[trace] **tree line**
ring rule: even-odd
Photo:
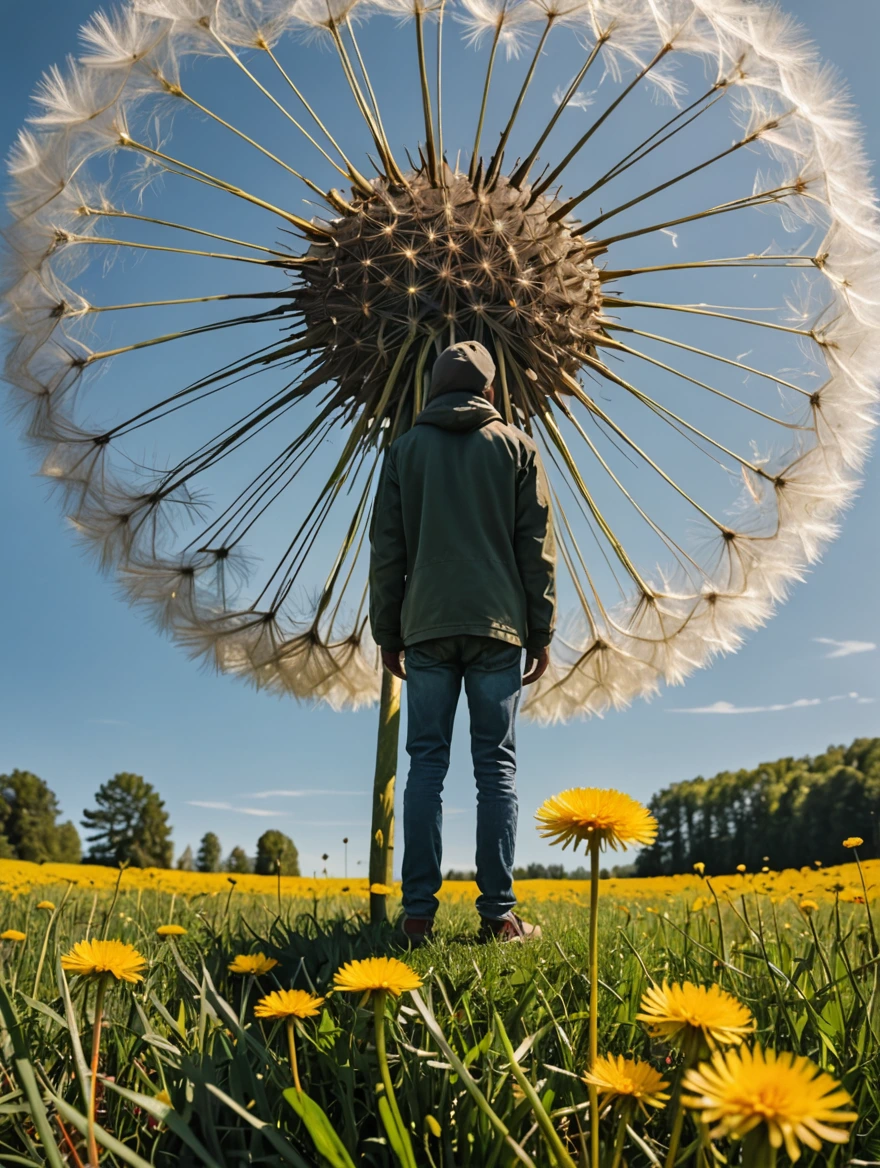
[[[858,738],[849,747],[833,746],[817,757],[785,758],[749,770],[725,771],[709,779],[700,778],[674,783],[655,794],[649,805],[660,826],[655,844],[639,853],[636,862],[637,876],[689,873],[696,862],[703,862],[712,873],[732,873],[742,863],[752,872],[767,864],[774,869],[834,864],[851,860],[853,854],[842,846],[843,839],[857,835],[865,841],[859,853],[862,858],[880,857],[880,738]]]
[[[35,862],[83,863],[114,866],[171,868],[173,860],[172,831],[166,807],[155,788],[141,776],[123,771],[101,785],[95,796],[95,807],[83,811],[82,825],[87,833],[85,855],[78,830],[72,821],[59,822],[60,810],[56,795],[41,778],[28,771],[15,770],[9,775],[0,775],[0,857]],[[300,875],[298,852],[290,836],[271,828],[258,839],[256,856],[250,858],[242,847],[234,846],[224,860],[218,835],[208,831],[202,838],[195,856],[188,845],[176,861],[177,869],[216,872]]]

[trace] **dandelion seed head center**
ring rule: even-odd
[[[537,370],[537,381],[528,392],[534,398],[559,392],[559,369],[575,375],[582,360],[575,353],[593,352],[602,310],[601,285],[590,240],[572,234],[572,223],[551,219],[559,203],[516,187],[501,177],[490,191],[477,191],[466,175],[456,175],[443,190],[432,185],[424,172],[409,173],[405,191],[375,179],[372,196],[353,195],[352,208],[331,223],[332,238],[311,247],[291,298],[322,349],[321,366],[326,380],[338,384],[342,396],[366,402],[382,400],[383,417],[395,417],[401,396],[412,387],[421,352],[421,368],[430,370],[430,357],[421,351],[426,337],[448,338],[450,321],[455,323],[456,338],[472,337],[493,348],[499,337],[516,368]],[[390,399],[381,397],[391,368],[403,347],[407,345]],[[406,267],[418,261],[418,283],[406,278]],[[523,393],[516,382],[511,396]]]

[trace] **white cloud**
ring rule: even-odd
[[[839,640],[823,637],[816,637],[812,639],[817,643],[835,647],[831,651],[825,654],[826,659],[847,657],[851,655],[877,650],[876,642],[854,640]]]
[[[731,715],[779,712],[817,706],[821,704],[847,700],[854,701],[858,704],[871,704],[876,699],[860,696],[855,690],[845,694],[834,695],[826,699],[816,698],[807,699],[803,698],[791,702],[752,706],[737,706],[731,702],[720,700],[708,706],[692,708],[671,708],[666,711],[670,713]]]
[[[759,706],[738,706],[726,701],[718,701],[709,706],[693,708],[674,708],[668,711],[672,713],[697,714],[721,714],[725,715],[776,712],[819,705],[823,700],[818,698],[809,699],[802,698],[790,703],[783,703]]]
[[[229,811],[245,815],[264,817],[285,816],[287,812],[278,811],[261,808],[242,807],[225,802],[207,801],[187,801],[188,805],[210,810]]]
[[[348,790],[306,789],[275,789],[251,793],[250,797],[260,799],[275,797],[281,797],[290,798],[316,796],[332,796],[365,795],[368,791]]]

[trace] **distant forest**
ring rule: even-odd
[[[880,738],[862,738],[845,747],[831,747],[816,758],[785,758],[747,770],[721,773],[708,780],[702,777],[669,785],[654,796],[649,805],[660,826],[655,844],[638,855],[635,874],[645,876],[691,872],[695,862],[704,862],[711,873],[730,874],[743,862],[753,872],[766,864],[775,869],[810,866],[819,860],[823,866],[852,859],[852,853],[842,847],[843,838],[860,835],[864,840],[860,858],[877,858],[880,850]]]

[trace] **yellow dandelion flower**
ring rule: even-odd
[[[747,870],[747,866],[742,863],[736,866],[736,871],[740,873],[745,873]]]
[[[180,936],[186,935],[187,931],[184,927],[178,924],[165,924],[157,927],[156,932],[159,937]]]
[[[858,1118],[857,1113],[843,1109],[853,1101],[836,1080],[806,1058],[792,1053],[743,1048],[735,1051],[716,1052],[711,1061],[687,1072],[683,1082],[683,1090],[694,1093],[683,1098],[685,1106],[700,1111],[703,1123],[716,1125],[709,1131],[713,1138],[732,1136],[739,1138],[763,1124],[770,1147],[777,1149],[784,1146],[792,1162],[800,1157],[802,1143],[815,1152],[820,1152],[823,1140],[836,1143],[845,1143],[849,1135],[843,1127],[833,1125],[849,1124]]]
[[[311,994],[301,989],[284,989],[274,991],[260,999],[253,1010],[256,1017],[276,1019],[297,1018],[302,1019],[317,1016],[325,999]]]
[[[644,806],[624,793],[612,789],[590,788],[571,788],[547,800],[536,813],[540,835],[566,847],[573,842],[575,851],[579,842],[599,841],[600,846],[609,845],[612,849],[633,844],[648,845],[654,841],[657,833],[657,821]]]
[[[799,905],[800,910],[806,915],[809,915],[819,909],[819,906],[817,902],[811,899],[802,899]]]
[[[598,1058],[591,1069],[583,1077],[587,1084],[595,1087],[605,1103],[636,1104],[647,1115],[647,1107],[662,1108],[670,1097],[664,1090],[670,1085],[650,1064],[642,1060],[627,1059],[622,1056],[607,1055]]]
[[[754,1030],[754,1021],[748,1008],[716,984],[705,987],[688,982],[668,984],[665,980],[661,986],[652,986],[644,994],[641,1003],[641,1012],[635,1017],[646,1025],[649,1033],[679,1047],[693,1056],[706,1047],[713,1051],[718,1045],[737,1045]]]
[[[55,904],[49,900],[42,900],[36,905],[36,909],[50,912],[55,910]]]
[[[255,954],[244,954],[236,955],[233,961],[229,964],[228,968],[232,973],[255,976],[262,976],[274,968],[279,964],[276,959],[268,957],[262,953]]]
[[[13,942],[19,943],[26,940],[26,933],[20,931],[15,929],[8,929],[1,933],[0,934],[0,940],[7,940]]]
[[[85,940],[75,944],[71,950],[61,958],[62,967],[66,972],[82,976],[94,976],[107,973],[111,974],[115,979],[135,983],[143,980],[142,971],[147,963],[142,954],[130,944],[116,940]]]
[[[442,1134],[442,1129],[436,1118],[432,1115],[428,1114],[425,1118],[425,1125],[431,1135],[435,1138],[440,1138]]]
[[[700,876],[704,875],[706,866],[704,862],[696,862],[693,864],[693,868]]]
[[[853,836],[854,837],[849,837],[843,841],[843,847],[849,849],[857,848],[863,845],[864,841],[861,837]]]
[[[334,988],[339,991],[365,994],[376,991],[386,991],[398,998],[403,991],[418,989],[423,983],[419,975],[403,962],[393,957],[372,957],[367,959],[352,961],[342,966],[334,976]]]
[[[394,890],[393,886],[378,882],[375,882],[370,885],[369,889],[370,893],[377,895],[394,895]]]

